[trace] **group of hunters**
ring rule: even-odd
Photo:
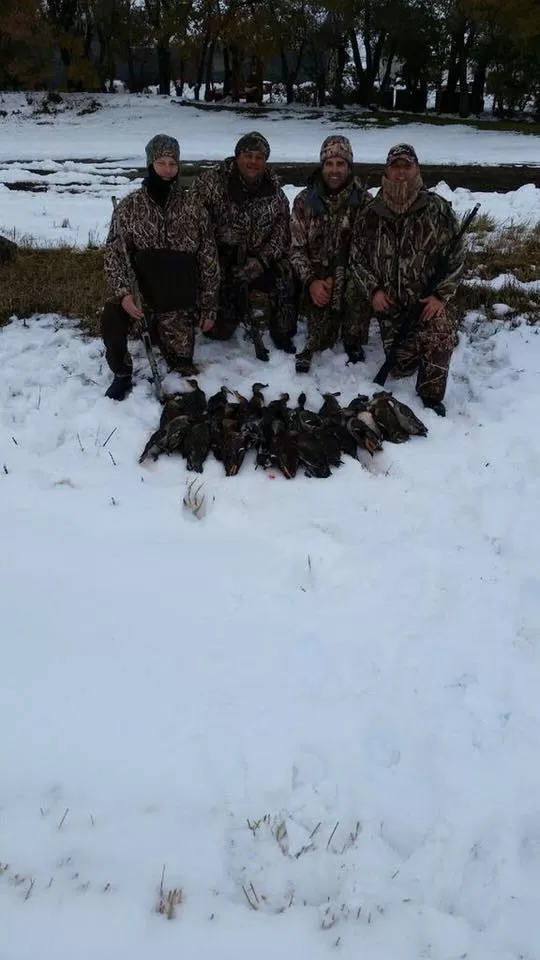
[[[416,390],[424,405],[443,415],[447,377],[460,319],[452,301],[464,267],[465,249],[450,203],[424,187],[417,154],[411,145],[400,143],[389,150],[379,190],[373,199],[354,172],[352,144],[345,136],[327,136],[320,149],[320,163],[291,208],[276,176],[268,164],[270,145],[263,135],[254,131],[241,137],[232,156],[197,177],[187,190],[179,185],[180,148],[177,139],[160,133],[146,147],[147,174],[141,186],[115,206],[103,259],[110,294],[102,313],[102,330],[107,362],[114,376],[106,396],[122,401],[132,389],[132,365],[127,338],[138,330],[144,315],[169,367],[188,377],[197,373],[193,358],[197,326],[204,336],[218,341],[231,338],[239,324],[254,316],[253,303],[264,302],[268,333],[276,349],[295,355],[296,371],[308,372],[313,355],[332,346],[341,339],[349,363],[363,362],[371,317],[376,318],[393,379],[416,375]],[[395,339],[404,313],[416,304],[417,320],[399,341]],[[298,315],[307,321],[307,337],[304,349],[297,353],[294,341]],[[441,258],[446,257],[444,274],[429,296],[425,292]],[[257,357],[268,360],[257,323],[251,323]]]

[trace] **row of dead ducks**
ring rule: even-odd
[[[163,453],[182,453],[190,470],[202,473],[205,461],[210,452],[223,464],[227,476],[237,475],[248,450],[256,451],[256,465],[263,468],[276,467],[289,479],[302,467],[306,476],[323,478],[331,475],[331,467],[341,466],[343,453],[356,458],[359,446],[372,455],[381,450],[384,441],[401,443],[413,436],[426,436],[427,429],[410,408],[387,392],[375,393],[372,399],[360,394],[345,407],[341,407],[335,394],[325,393],[319,411],[306,409],[306,394],[300,393],[296,407],[287,406],[291,396],[285,393],[267,404],[262,391],[269,385],[253,383],[251,398],[247,398],[224,386],[208,399],[196,380],[188,380],[191,391],[170,396],[165,403],[158,428],[149,439],[139,459],[140,463],[150,457],[155,460]]]

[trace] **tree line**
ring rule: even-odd
[[[481,112],[487,94],[493,98],[493,110],[500,115],[519,115],[532,108],[540,114],[540,0],[2,0],[0,15],[0,89],[48,89],[53,84],[65,90],[107,90],[121,70],[132,93],[156,81],[160,93],[169,94],[172,81],[180,94],[189,82],[197,99],[224,97],[262,102],[269,70],[288,103],[304,98],[319,105],[329,102],[341,107],[348,103],[424,110],[428,90],[436,90],[438,110],[465,116]],[[217,92],[215,84],[217,64],[222,82]]]

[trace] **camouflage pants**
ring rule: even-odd
[[[170,366],[174,366],[178,360],[192,358],[194,346],[197,315],[196,311],[178,311],[164,314],[149,314],[149,321],[153,343],[158,345]],[[112,372],[118,375],[129,375],[132,371],[132,361],[128,348],[128,337],[134,326],[134,322],[117,302],[110,301],[105,304],[101,320],[101,330],[104,343],[106,360]]]
[[[278,272],[267,271],[249,286],[249,296],[250,308],[256,310],[262,306],[268,328],[273,339],[279,340],[292,337],[296,334],[297,320],[297,312],[292,277],[286,269]],[[214,339],[226,340],[230,339],[241,322],[245,320],[245,293],[241,286],[222,270],[217,318],[215,325],[207,335]]]
[[[316,307],[307,293],[303,307],[300,312],[306,317],[308,336],[305,349],[311,353],[321,351],[333,347],[341,335],[341,339],[346,350],[355,350],[368,342],[370,317],[365,310],[361,310],[347,303],[342,312],[331,307],[325,308]]]
[[[397,354],[397,360],[391,372],[393,378],[405,378],[417,372],[416,391],[422,399],[437,403],[442,401],[445,393],[451,357],[457,343],[457,318],[450,312],[439,318],[435,318],[427,324],[419,324],[402,345]],[[397,319],[386,315],[377,317],[385,353],[389,351],[397,330]]]

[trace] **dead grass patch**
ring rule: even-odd
[[[94,248],[78,249],[67,247],[45,249],[21,245],[14,262],[0,266],[0,324],[7,323],[12,315],[23,318],[38,313],[57,313],[80,320],[85,330],[91,335],[99,335],[99,316],[106,297],[106,287],[103,270],[103,250]],[[493,305],[504,303],[510,307],[513,315],[525,316],[530,323],[540,323],[540,291],[526,290],[510,283],[497,290],[491,288],[489,281],[501,274],[509,274],[519,282],[538,280],[540,276],[540,222],[531,228],[513,226],[500,230],[487,214],[476,220],[473,233],[474,247],[469,255],[466,278],[475,277],[485,282],[473,286],[462,283],[456,298],[459,312],[484,309],[488,318],[494,316]]]
[[[503,229],[483,234],[475,229],[473,232],[477,235],[478,242],[475,249],[468,255],[468,276],[475,276],[487,281],[501,274],[512,274],[519,281],[526,282],[540,279],[540,222],[529,228],[518,225],[513,225]]]
[[[13,316],[24,318],[36,313],[56,313],[80,319],[91,334],[99,334],[99,314],[105,299],[106,291],[103,269],[103,251],[94,249],[79,250],[68,248],[39,249],[21,247],[14,261],[0,267],[0,324],[5,323]]]

